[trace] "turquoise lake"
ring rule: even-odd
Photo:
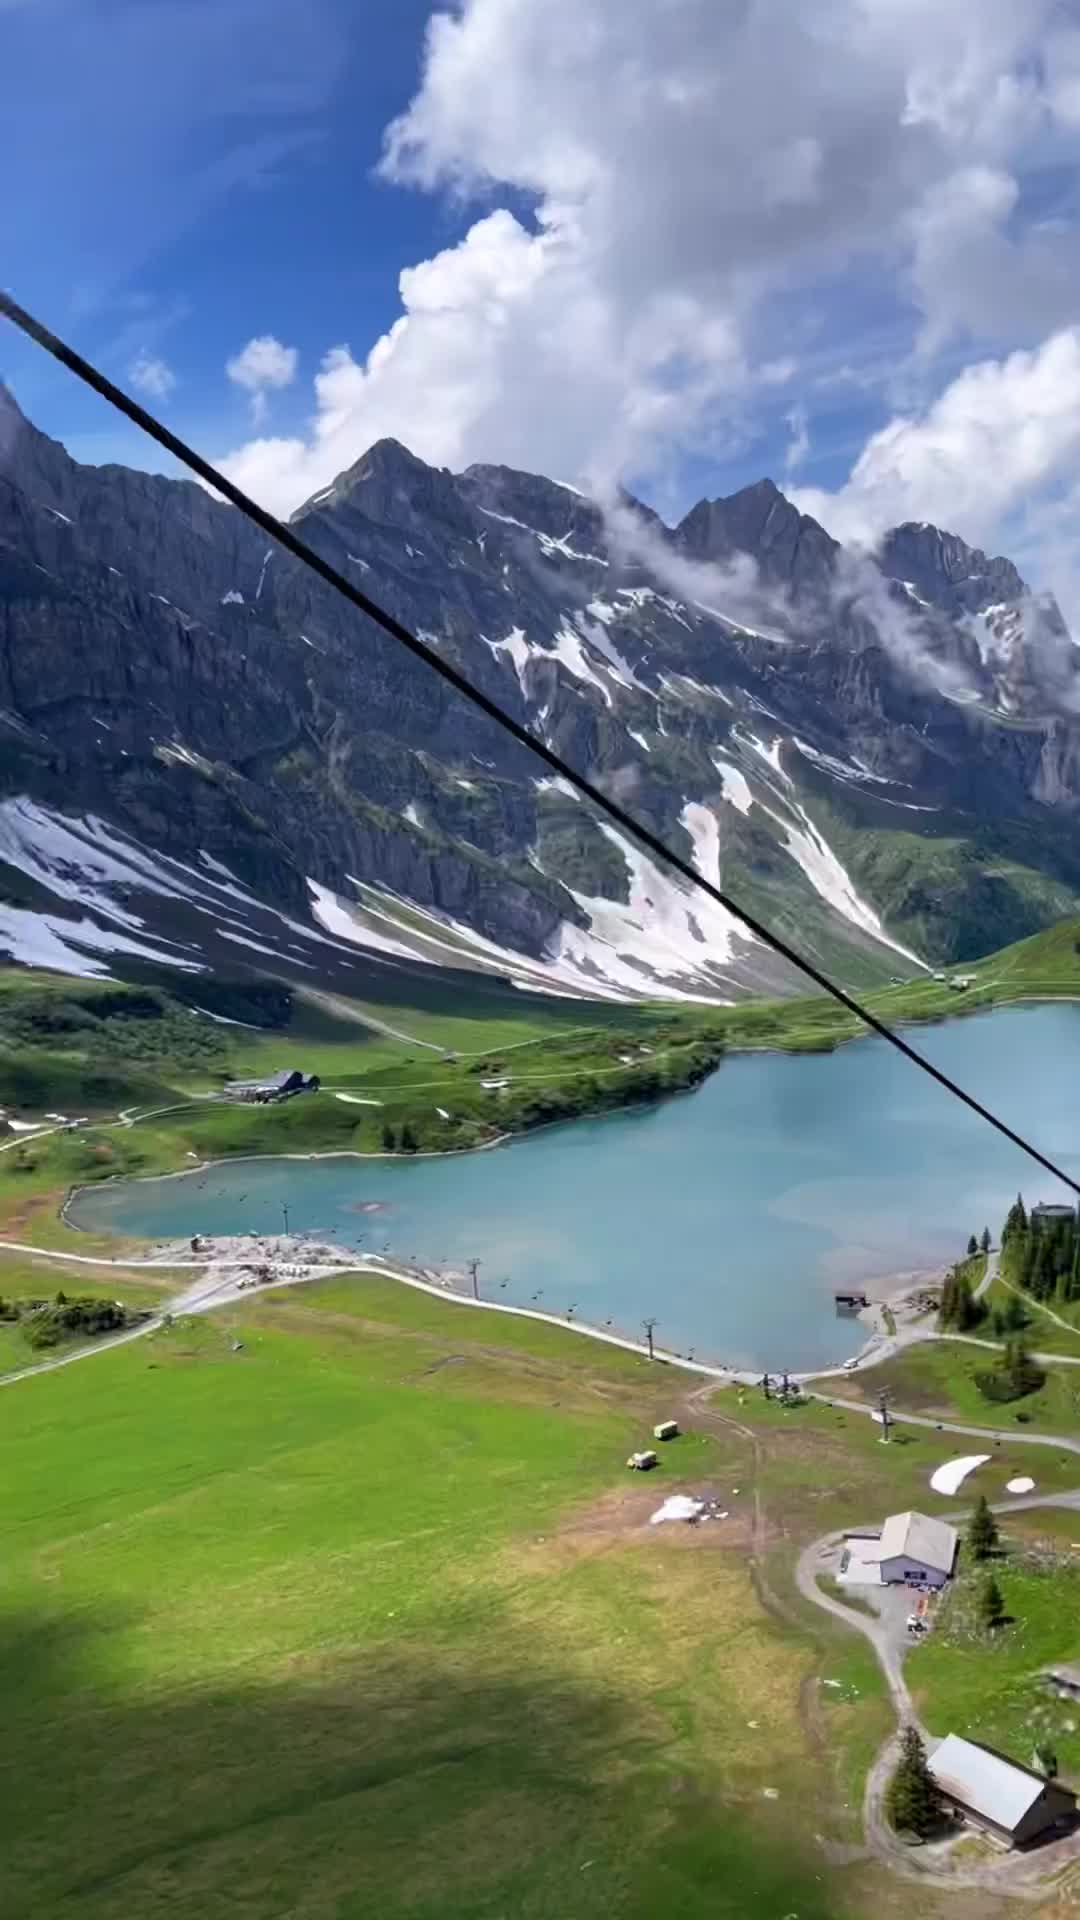
[[[1054,1180],[876,1037],[825,1055],[760,1054],[730,1057],[698,1091],[645,1110],[547,1129],[489,1152],[412,1161],[337,1157],[318,1160],[249,1159],[178,1177],[121,1183],[86,1191],[73,1202],[69,1217],[84,1228],[145,1236],[281,1231],[284,1201],[292,1230],[331,1235],[341,1244],[458,1269],[477,1257],[484,1296],[566,1314],[640,1338],[643,1317],[656,1316],[658,1343],[703,1360],[801,1369],[843,1359],[861,1343],[861,1328],[834,1315],[833,1287],[929,1267],[963,1252],[969,1232],[997,1228],[1018,1189],[1030,1200],[1071,1197]],[[1075,1176],[1080,1172],[1080,1006],[1063,1004],[1001,1010],[907,1033],[912,1043]]]

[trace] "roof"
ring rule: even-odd
[[[848,1563],[840,1569],[836,1577],[841,1585],[882,1585],[880,1562],[876,1541],[860,1543],[863,1549],[870,1547],[871,1551],[860,1550],[860,1544],[853,1546],[849,1540],[846,1550]]]
[[[951,1572],[955,1558],[958,1537],[955,1529],[943,1521],[912,1511],[891,1515],[884,1523],[881,1534],[880,1557],[883,1562],[895,1557],[904,1556],[947,1574]]]
[[[231,1080],[227,1085],[236,1089],[282,1088],[301,1070],[294,1068],[280,1070],[273,1074],[252,1079]]]
[[[1048,1783],[1043,1776],[978,1743],[950,1733],[929,1757],[929,1768],[942,1789],[969,1809],[1010,1832],[1016,1829],[1035,1803]]]

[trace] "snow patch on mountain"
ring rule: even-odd
[[[748,814],[753,803],[753,796],[748,782],[742,771],[723,758],[718,749],[714,749],[711,756],[721,778],[724,799],[744,815]]]
[[[719,823],[715,814],[703,804],[687,802],[682,811],[680,821],[692,839],[694,863],[703,877],[716,887],[721,886],[720,839]]]
[[[793,744],[803,756],[836,778],[850,782],[889,785],[899,784],[880,774],[874,773],[862,763],[845,761],[827,752],[819,750],[798,736],[793,736]]]
[[[550,558],[556,555],[569,559],[582,561],[607,567],[610,562],[603,556],[573,548],[569,543],[569,535],[556,538],[543,532],[537,532],[536,536],[546,557]]]
[[[526,671],[530,660],[544,651],[529,643],[522,628],[516,627],[500,641],[485,640],[496,659],[505,654],[514,665],[523,696],[527,696]]]
[[[613,706],[613,696],[610,688],[597,670],[590,665],[585,656],[581,638],[574,629],[563,625],[555,636],[554,656],[577,678],[596,687],[609,707]]]
[[[172,951],[166,951],[145,940],[136,940],[112,928],[104,929],[85,916],[75,919],[0,905],[0,950],[16,963],[85,978],[111,978],[108,966],[89,957],[82,949],[101,954],[123,954],[190,972],[206,971],[201,963]]]
[[[538,793],[551,792],[557,792],[576,801],[580,798],[577,789],[567,780],[562,775],[534,777],[533,786]]]
[[[626,903],[574,891],[574,899],[590,918],[587,932],[565,921],[549,950],[565,978],[568,968],[579,977],[583,991],[592,990],[599,978],[640,998],[662,986],[664,998],[729,1001],[722,969],[735,958],[735,941],[749,940],[734,917],[706,895],[691,888],[677,876],[665,873],[645,852],[612,827],[602,823],[601,830],[623,858],[629,875],[630,897]],[[682,817],[695,846],[695,859],[708,863],[717,860],[718,827],[707,809],[690,802]]]
[[[782,830],[786,850],[803,871],[815,891],[844,918],[880,943],[890,948],[925,970],[925,962],[888,933],[877,913],[858,893],[846,869],[802,806],[792,799],[786,803],[797,817],[794,823],[765,805],[764,809]]]
[[[782,740],[778,737],[767,743],[747,729],[734,729],[733,735],[739,743],[747,746],[759,757],[788,785],[792,784],[791,779],[784,769],[781,760]]]
[[[643,692],[651,694],[651,690],[640,681],[632,669],[611,641],[601,625],[593,628],[585,633],[586,640],[600,653],[617,680],[628,688],[635,688]]]

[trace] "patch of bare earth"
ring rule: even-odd
[[[660,1552],[723,1549],[746,1553],[752,1544],[753,1514],[749,1504],[733,1503],[725,1520],[703,1518],[694,1523],[671,1521],[653,1526],[650,1519],[672,1492],[692,1491],[694,1497],[707,1501],[722,1499],[721,1489],[697,1482],[692,1489],[673,1488],[665,1482],[663,1486],[635,1484],[614,1488],[568,1515],[544,1543],[572,1559],[600,1553],[611,1547],[648,1540]]]

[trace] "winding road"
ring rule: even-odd
[[[836,1530],[810,1543],[799,1555],[795,1570],[796,1586],[805,1599],[869,1640],[882,1671],[899,1724],[876,1757],[865,1782],[863,1811],[866,1840],[874,1854],[893,1871],[910,1880],[952,1889],[976,1887],[1012,1898],[1045,1899],[1049,1878],[1080,1857],[1080,1831],[1051,1842],[1033,1854],[1011,1854],[989,1864],[954,1871],[947,1842],[913,1853],[900,1843],[885,1817],[885,1792],[899,1753],[900,1734],[905,1725],[915,1725],[929,1747],[935,1743],[917,1714],[902,1668],[906,1647],[890,1634],[883,1620],[850,1608],[819,1585],[818,1575],[830,1573],[845,1532]],[[974,1437],[1000,1444],[1003,1439],[1080,1454],[1080,1441],[1064,1435],[1008,1433],[919,1416],[892,1414],[894,1422]],[[1043,1507],[1080,1511],[1080,1488],[1067,1492],[1025,1495],[992,1504],[992,1512],[1004,1515]],[[972,1507],[952,1508],[941,1516],[957,1526],[971,1517]],[[871,1415],[873,1411],[857,1401],[835,1400],[827,1403]]]

